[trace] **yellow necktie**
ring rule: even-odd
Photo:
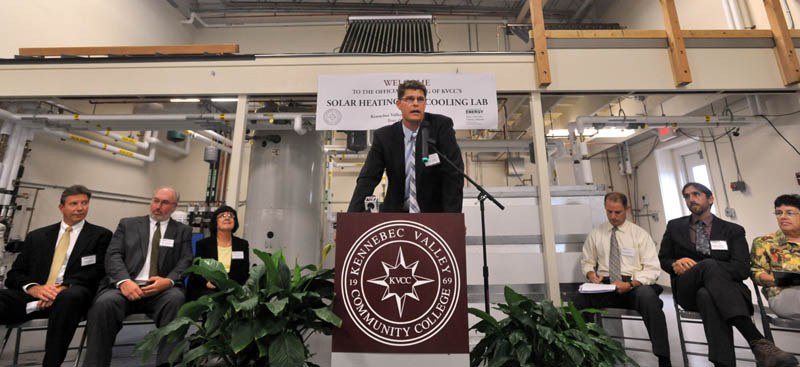
[[[68,226],[65,231],[58,243],[55,249],[54,255],[49,274],[46,284],[51,285],[55,284],[59,273],[62,266],[65,260],[67,251],[70,243],[70,234],[72,230],[72,226]]]

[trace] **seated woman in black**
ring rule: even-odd
[[[214,218],[209,225],[211,236],[198,241],[196,245],[196,257],[215,259],[224,265],[230,279],[243,285],[249,277],[249,245],[247,241],[232,235],[239,227],[236,211],[228,206],[223,206],[214,211]],[[216,291],[215,286],[197,274],[190,274],[187,289],[187,301],[195,300],[206,294],[210,294]]]

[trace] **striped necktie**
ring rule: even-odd
[[[52,285],[56,284],[57,278],[61,268],[66,258],[66,254],[69,247],[70,240],[71,238],[72,226],[68,226],[56,246],[48,278],[46,284],[48,285]]]
[[[621,267],[620,248],[616,236],[616,232],[618,231],[618,227],[614,226],[612,230],[610,245],[609,262],[609,279],[611,283],[618,282],[622,280],[621,273]]]
[[[415,174],[416,176],[415,165],[415,143],[417,134],[416,131],[411,134],[410,140],[405,144],[411,145],[407,153],[405,159],[406,182],[405,183],[406,193],[408,200],[409,213],[419,213],[420,211],[416,195],[416,181]]]

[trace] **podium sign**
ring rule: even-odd
[[[334,330],[332,352],[387,353],[469,353],[466,296],[466,260],[465,241],[466,231],[463,214],[443,213],[407,214],[402,213],[340,213],[337,220],[336,267],[334,311],[343,319],[342,327]]]

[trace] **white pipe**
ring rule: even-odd
[[[735,29],[735,24],[732,16],[730,7],[729,0],[721,0],[722,5],[724,14],[726,18],[726,22],[729,29]]]
[[[112,132],[111,128],[107,128],[106,133],[104,134],[99,132],[93,131],[96,134],[106,136],[116,141],[121,141],[140,148],[145,149],[149,148],[149,142],[142,142],[135,140],[114,132]]]
[[[630,124],[643,124],[645,128],[670,127],[707,128],[721,126],[741,126],[758,125],[766,122],[758,116],[654,116],[581,116],[576,118],[576,125],[580,127],[598,123],[603,124],[607,127],[626,127]]]
[[[26,142],[31,141],[33,138],[30,129],[20,126],[18,132],[19,138],[19,142],[17,145],[17,149],[15,149],[13,159],[10,164],[9,174],[6,178],[6,182],[4,188],[8,190],[13,190],[13,181],[17,176],[23,156],[24,155]],[[11,201],[11,195],[5,193],[2,203],[4,205],[9,205]],[[3,217],[7,214],[7,209],[4,208],[2,212]]]
[[[3,160],[2,174],[0,174],[0,188],[6,188],[11,180],[11,171],[16,157],[21,150],[24,149],[24,140],[25,136],[24,131],[25,128],[20,124],[8,121],[4,124],[11,124],[12,131],[9,137],[8,143],[8,147]],[[5,195],[2,195],[3,201],[5,200]]]
[[[188,155],[190,151],[190,144],[192,139],[186,139],[184,144],[184,148],[180,148],[172,144],[167,143],[155,137],[148,138],[148,143],[161,147],[184,156]]]
[[[253,27],[278,27],[301,26],[324,26],[347,25],[346,21],[311,22],[286,22],[264,23],[252,23],[230,24],[208,24],[198,15],[194,12],[190,12],[190,18],[185,20],[179,21],[183,24],[192,24],[195,20],[205,28],[230,28]]]
[[[207,144],[218,148],[228,153],[231,153],[231,148],[217,142],[209,138],[194,131],[190,130],[184,130],[187,134],[193,138],[201,141]]]
[[[19,116],[3,109],[0,109],[0,119],[7,120],[12,120],[16,121],[19,120]]]
[[[220,134],[212,130],[204,130],[203,132],[209,135],[213,138],[225,144],[232,145],[232,140],[231,140]]]
[[[299,135],[304,135],[307,131],[307,129],[303,127],[303,123],[302,116],[298,115],[294,117],[293,124],[294,131]]]
[[[786,17],[790,24],[790,29],[794,29],[795,27],[794,19],[793,18],[790,7],[787,1],[788,0],[783,0],[783,9]]]
[[[113,154],[118,154],[143,161],[148,162],[153,162],[155,155],[155,150],[151,148],[149,155],[147,156],[111,145],[88,139],[84,137],[71,134],[63,131],[53,130],[46,127],[39,131],[68,141],[70,140],[78,143],[82,143],[91,146],[91,147],[107,151]]]
[[[744,29],[742,14],[737,0],[728,0],[728,2],[732,18],[736,29]]]

